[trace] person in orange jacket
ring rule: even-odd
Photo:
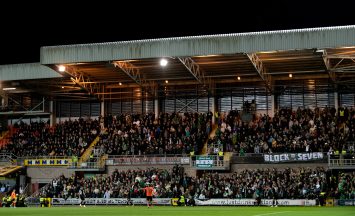
[[[16,191],[14,188],[11,194],[12,205],[11,203],[10,207],[12,207],[16,208],[16,204],[17,198]]]

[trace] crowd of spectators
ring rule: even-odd
[[[176,166],[171,170],[165,170],[154,168],[142,170],[134,170],[120,171],[116,170],[110,175],[99,175],[88,178],[80,178],[74,175],[69,178],[62,176],[53,180],[49,187],[47,187],[43,193],[50,197],[69,198],[74,198],[78,196],[79,190],[83,190],[88,198],[133,198],[144,198],[143,189],[148,182],[155,187],[155,197],[160,198],[169,198],[178,197],[182,194],[187,198],[201,199],[218,198],[229,198],[233,199],[254,198],[258,195],[262,198],[272,198],[275,192],[280,199],[315,199],[321,192],[325,192],[329,196],[336,198],[346,197],[347,198],[353,198],[355,194],[355,173],[342,174],[338,176],[331,176],[329,172],[323,168],[319,167],[314,169],[301,167],[296,169],[292,168],[280,169],[271,168],[263,169],[247,169],[232,173],[219,173],[206,171],[197,177],[188,176],[184,171],[183,167]],[[332,177],[335,178],[334,182],[331,181]]]
[[[161,113],[156,119],[153,113],[148,114],[124,115],[119,115],[115,117],[109,116],[104,119],[106,132],[101,135],[99,143],[96,146],[109,155],[121,155],[166,154],[188,154],[191,152],[199,152],[202,148],[209,134],[211,127],[212,115],[209,116],[203,113]]]
[[[6,192],[10,191],[10,190],[14,185],[13,183],[12,186],[9,182],[1,181],[0,182],[0,193]]]
[[[248,122],[243,122],[238,111],[232,111],[227,114],[223,113],[219,115],[217,120],[218,126],[215,137],[209,141],[211,147],[215,147],[217,143],[219,147],[225,151],[235,151],[239,153],[261,153],[284,152],[331,152],[344,150],[350,152],[354,152],[355,118],[355,109],[341,108],[337,110],[333,108],[327,108],[322,109],[316,108],[315,110],[298,108],[297,110],[285,109],[278,110],[272,118],[267,115],[255,115],[252,121]]]
[[[140,114],[120,114],[116,116],[108,115],[95,120],[75,120],[62,122],[51,129],[47,123],[39,122],[34,122],[30,124],[20,123],[16,132],[12,137],[10,143],[3,148],[2,152],[10,152],[18,156],[37,156],[41,155],[64,156],[80,155],[96,136],[100,134],[100,140],[96,147],[106,154],[113,155],[136,155],[157,154],[161,155],[176,154],[199,154],[207,139],[209,144],[208,153],[235,151],[241,154],[249,153],[300,152],[331,152],[344,150],[350,152],[354,152],[355,132],[355,109],[341,108],[337,110],[327,107],[323,109],[316,108],[315,110],[298,108],[297,110],[285,109],[278,110],[272,118],[267,115],[255,114],[251,122],[243,122],[239,112],[234,110],[227,113],[215,114],[217,129],[213,138],[208,138],[212,128],[212,113],[160,113],[158,117],[154,113]]]
[[[333,187],[337,189],[331,191],[330,194],[331,196],[340,198],[341,199],[355,199],[355,170],[354,172],[344,173],[340,173],[339,177],[339,181],[333,181],[338,183],[337,187]]]
[[[81,119],[70,121],[66,121],[55,125],[55,127],[51,128],[48,123],[42,122],[32,122],[28,124],[22,122],[13,126],[16,128],[16,133],[12,136],[10,141],[0,152],[10,152],[18,157],[25,156],[70,156],[75,155],[80,156],[85,149],[95,138],[100,133],[100,129],[98,120],[92,120],[90,119],[86,120],[79,118]]]

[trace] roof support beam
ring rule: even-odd
[[[328,55],[326,49],[324,49],[323,51],[322,49],[324,63],[326,67],[329,76],[333,82],[334,83],[338,83],[343,77],[346,73],[350,73],[355,72],[355,55],[339,55],[335,54],[331,55]],[[333,66],[331,65],[330,60],[337,61],[336,65],[333,62]],[[337,73],[342,73],[342,76],[338,76]],[[348,63],[350,59],[352,62]]]
[[[196,98],[192,100],[187,103],[184,102],[176,98],[175,100],[178,102],[179,102],[184,106],[182,107],[177,111],[176,112],[178,113],[182,111],[186,106],[189,110],[190,109],[195,112],[197,112],[194,108],[190,107],[190,104],[198,100],[199,99],[198,95]]]
[[[119,68],[128,76],[140,86],[140,87],[153,96],[157,96],[156,95],[155,83],[152,81],[147,81],[147,80],[143,78],[142,74],[138,68],[128,61],[116,61],[112,63],[115,65],[114,66]]]
[[[272,92],[272,83],[271,76],[268,74],[266,69],[263,63],[257,55],[256,53],[249,53],[251,54],[246,54],[249,59],[258,73],[261,78],[265,83],[267,89],[271,92]]]
[[[205,85],[205,74],[203,70],[200,67],[192,58],[188,57],[178,57],[178,59],[185,67],[194,77],[199,83]]]
[[[0,104],[2,109],[6,108],[8,105],[8,100],[9,98],[5,91],[4,92],[1,88],[0,90],[0,95],[1,99]]]
[[[25,112],[29,111],[32,108],[27,108],[23,105],[24,104],[18,101],[5,91],[0,89],[0,94],[1,98],[2,98],[0,102],[2,104],[0,104],[3,109],[8,107],[9,105],[9,100],[11,101],[18,106],[18,108],[22,109]],[[34,107],[37,108],[37,107],[38,106]]]
[[[338,55],[334,54],[332,55],[327,55],[328,58],[337,59],[355,59],[355,55]],[[326,51],[325,49],[324,51]],[[326,54],[325,52],[324,54]]]
[[[71,78],[72,82],[76,84],[82,88],[86,91],[91,95],[95,95],[100,101],[105,99],[104,98],[102,95],[96,94],[104,92],[105,89],[103,84],[99,83],[96,82],[90,79],[90,77],[86,76],[82,73],[78,71],[75,67],[67,66],[65,72],[71,76]]]
[[[214,83],[210,77],[206,77],[206,74],[202,68],[190,57],[178,57],[178,59],[185,67],[194,77],[202,86],[203,84],[203,88],[207,90],[207,92],[211,92],[214,86]]]
[[[331,79],[333,83],[336,82],[336,76],[334,71],[332,71],[332,68],[330,63],[330,59],[328,55],[327,56],[327,52],[325,48],[323,51],[322,49],[323,53],[322,57],[325,67],[330,79]]]

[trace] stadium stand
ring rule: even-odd
[[[87,204],[144,204],[144,187],[148,184],[154,186],[158,204],[170,205],[170,199],[183,197],[192,205],[253,205],[256,199],[260,205],[278,205],[271,202],[277,198],[283,199],[281,205],[314,205],[355,203],[355,136],[355,87],[354,82],[355,26],[336,27],[269,32],[163,39],[99,44],[41,47],[41,63],[0,66],[1,83],[0,142],[0,151],[2,158],[0,169],[1,187],[8,192],[13,186],[17,189],[27,188],[32,195],[26,199],[32,205],[55,204],[78,204],[78,200],[87,199]],[[162,55],[168,56],[169,67],[163,68],[157,63]],[[10,181],[15,184],[9,188],[4,181]],[[326,202],[326,198],[337,199]]]

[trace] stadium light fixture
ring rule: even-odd
[[[64,65],[59,65],[58,68],[59,72],[65,72],[66,68]]]
[[[1,90],[7,91],[11,90],[15,90],[17,88],[13,87],[7,87],[9,88],[4,88]]]
[[[160,60],[160,65],[163,67],[167,66],[168,62],[167,60],[163,58],[163,59]]]

